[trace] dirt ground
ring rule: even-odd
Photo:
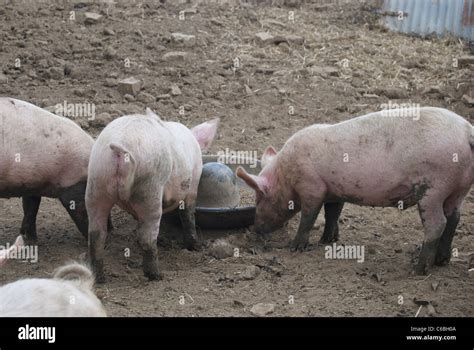
[[[380,109],[380,105],[389,101],[400,103],[407,102],[449,108],[474,123],[474,109],[463,96],[473,97],[473,68],[456,66],[453,59],[466,54],[466,43],[454,38],[415,38],[387,31],[377,24],[375,15],[355,4],[335,5],[330,2],[315,1],[299,6],[200,4],[180,17],[179,12],[192,6],[188,4],[150,2],[145,4],[122,1],[116,4],[8,2],[2,1],[0,12],[0,95],[26,100],[42,107],[50,107],[62,102],[95,104],[97,119],[91,122],[84,117],[69,115],[95,137],[109,120],[131,112],[142,112],[147,105],[168,120],[178,120],[189,127],[216,116],[221,118],[220,134],[210,153],[226,149],[262,152],[269,143],[279,149],[296,130],[314,123],[333,123]],[[221,237],[239,250],[239,256],[216,260],[206,248],[195,253],[182,249],[179,240],[181,228],[165,222],[160,231],[159,258],[164,280],[150,283],[142,274],[140,254],[133,235],[135,224],[132,217],[118,209],[113,212],[114,231],[108,237],[105,265],[109,283],[95,287],[110,316],[250,316],[252,307],[259,303],[272,304],[270,316],[415,316],[422,300],[432,305],[421,309],[419,316],[474,316],[474,272],[468,272],[470,257],[474,252],[474,195],[471,191],[464,205],[453,245],[459,252],[446,267],[434,268],[427,277],[411,276],[411,270],[423,238],[422,227],[416,209],[371,208],[346,205],[340,219],[341,244],[365,246],[365,261],[324,259],[324,247],[315,245],[323,229],[322,213],[311,234],[312,249],[302,253],[290,253],[288,244],[296,231],[298,217],[292,220],[287,228],[265,240],[246,229],[223,231],[198,230],[207,244]],[[48,277],[54,269],[70,259],[80,259],[87,250],[87,244],[57,200],[44,198],[38,215],[39,261],[35,264],[13,260],[0,273],[0,284],[27,277]],[[21,199],[0,199],[0,243],[12,242],[18,234],[22,218]],[[142,91],[134,96],[122,96],[117,87],[118,80],[132,76],[142,81]],[[262,31],[286,39],[262,43],[255,36]],[[84,24],[85,10],[104,15],[97,23]],[[181,43],[171,39],[170,34],[176,32],[194,35],[194,39]],[[186,52],[184,56],[168,59],[162,55],[176,51]],[[123,254],[128,247],[130,258]]]

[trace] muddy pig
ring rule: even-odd
[[[71,120],[53,114],[45,110],[26,102],[11,98],[0,98],[0,197],[4,198],[17,197],[22,197],[24,216],[20,232],[25,235],[27,240],[35,241],[37,237],[36,226],[36,217],[42,196],[58,198],[66,209],[81,233],[86,236],[88,224],[84,198],[85,194],[88,162],[93,143],[93,139]]]
[[[308,244],[309,233],[324,203],[326,214],[326,227],[321,239],[323,243],[337,240],[337,221],[345,202],[368,206],[393,206],[405,209],[417,204],[425,234],[422,248],[415,272],[423,275],[433,264],[440,265],[448,263],[451,256],[451,244],[460,216],[461,205],[474,180],[474,133],[472,125],[457,114],[441,108],[423,107],[406,110],[388,110],[372,113],[332,125],[307,127],[293,135],[278,153],[270,146],[265,151],[262,158],[263,169],[258,176],[250,175],[240,166],[235,173],[256,191],[256,207],[255,228],[257,232],[271,232],[280,227],[296,213],[301,210],[301,218],[297,234],[291,245],[292,250],[304,250]]]
[[[139,222],[136,231],[139,244],[143,252],[143,273],[150,279],[160,279],[157,258],[157,240],[162,214],[180,207],[178,211],[184,230],[184,244],[189,249],[194,249],[198,245],[195,224],[195,206],[198,185],[202,169],[202,161],[201,150],[205,150],[212,144],[220,120],[216,119],[199,125],[190,130],[180,123],[163,121],[148,108],[145,115],[130,115],[119,118],[110,123],[101,133],[95,143],[91,153],[86,194],[86,205],[89,216],[89,254],[98,282],[105,282],[103,266],[104,244],[107,233],[107,217],[115,203],[131,214]]]

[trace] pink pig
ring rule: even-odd
[[[28,240],[35,241],[37,236],[36,229],[36,217],[42,196],[55,198],[59,198],[80,231],[87,236],[88,220],[84,200],[88,162],[93,143],[93,139],[76,124],[71,120],[53,114],[32,104],[11,98],[0,98],[0,198],[22,197],[24,214],[21,230]]]
[[[180,206],[179,214],[185,233],[184,240],[187,248],[194,249],[197,243],[194,214],[198,186],[202,169],[202,161],[201,150],[206,150],[211,144],[216,134],[219,120],[217,119],[199,125],[190,130],[180,123],[163,121],[148,108],[145,115],[132,115],[119,118],[110,123],[101,133],[95,143],[90,158],[86,196],[86,204],[89,217],[89,250],[91,262],[96,274],[96,280],[102,283],[105,279],[103,265],[103,256],[104,244],[107,233],[107,217],[115,203],[133,215],[138,222],[137,234],[139,243],[143,251],[143,267],[145,275],[150,279],[160,279],[157,261],[157,240],[162,214],[173,210]]]
[[[256,207],[255,230],[262,233],[274,231],[301,210],[301,219],[296,236],[291,245],[293,250],[304,250],[308,243],[309,233],[323,204],[325,205],[326,225],[321,241],[325,243],[338,239],[337,223],[344,201],[366,206],[393,206],[406,208],[417,204],[425,233],[424,242],[415,271],[419,274],[425,273],[433,264],[442,265],[450,261],[452,239],[459,221],[461,206],[474,181],[474,130],[469,122],[452,112],[440,108],[426,107],[409,111],[408,115],[420,114],[415,118],[400,117],[402,111],[377,112],[332,125],[313,125],[294,134],[278,153],[271,147],[267,148],[262,157],[263,170],[258,176],[250,175],[241,166],[237,170],[237,175],[256,191]]]

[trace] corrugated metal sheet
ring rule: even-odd
[[[474,40],[474,0],[382,0],[380,11],[384,16],[384,20],[386,24],[390,29],[409,34],[417,34],[423,36],[434,34],[441,35],[448,33],[467,39]],[[398,18],[401,10],[404,14],[403,19]]]

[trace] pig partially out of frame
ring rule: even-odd
[[[219,118],[190,129],[180,123],[163,121],[148,108],[145,115],[132,115],[119,118],[110,123],[101,133],[93,147],[90,159],[86,193],[86,204],[89,217],[89,252],[92,265],[95,271],[97,281],[101,282],[105,281],[103,265],[104,245],[107,233],[107,218],[112,208],[116,204],[133,215],[139,224],[136,231],[139,244],[143,251],[143,269],[146,276],[152,280],[160,279],[157,260],[157,239],[162,215],[179,207],[178,211],[184,230],[184,244],[190,250],[198,246],[195,224],[195,211],[197,190],[202,170],[202,161],[201,150],[206,150],[214,140],[219,122]]]
[[[22,197],[24,216],[20,231],[30,241],[35,241],[37,237],[36,224],[36,218],[40,203],[42,197],[58,198],[66,209],[81,233],[87,237],[88,221],[84,198],[85,194],[88,162],[93,143],[93,139],[71,120],[53,114],[32,104],[12,98],[0,98],[0,198]]]
[[[322,244],[338,240],[338,221],[344,202],[367,206],[393,206],[406,208],[417,204],[425,233],[423,245],[415,272],[423,275],[433,264],[440,265],[448,263],[451,257],[451,245],[460,217],[461,206],[474,181],[474,130],[471,124],[457,114],[441,108],[424,107],[412,111],[416,118],[398,117],[411,114],[375,112],[333,125],[313,125],[294,134],[277,153],[273,147],[268,147],[262,157],[263,168],[258,176],[248,174],[241,166],[237,170],[237,175],[256,191],[256,209],[255,228],[258,233],[267,233],[279,228],[300,210],[301,218],[297,234],[291,245],[293,250],[303,250],[308,246],[309,233],[323,204],[325,208],[326,224],[321,240]]]

